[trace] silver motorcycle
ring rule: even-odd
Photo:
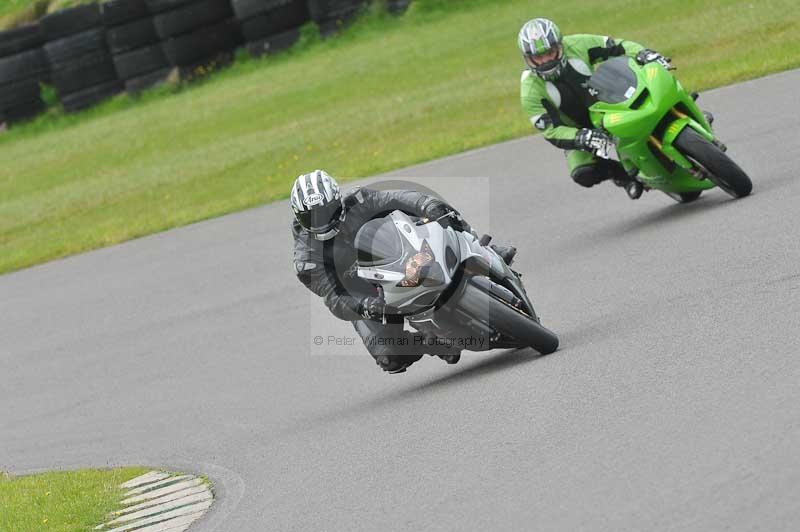
[[[395,211],[386,216],[369,221],[358,232],[355,240],[358,256],[356,273],[358,277],[376,286],[386,302],[388,316],[400,317],[431,341],[443,341],[470,351],[484,351],[492,349],[530,347],[543,354],[553,353],[559,346],[558,337],[542,325],[526,292],[519,274],[512,270],[488,244],[492,237],[485,236],[479,239],[471,233],[444,226],[438,222],[412,218],[400,211]]]

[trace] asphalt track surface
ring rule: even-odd
[[[353,336],[349,325],[330,318],[294,278],[290,255],[289,210],[282,202],[0,277],[0,468],[18,473],[42,469],[137,463],[207,473],[216,484],[219,500],[197,531],[337,530],[800,530],[800,215],[800,115],[796,109],[799,70],[705,93],[699,102],[717,115],[717,130],[755,182],[754,195],[738,202],[717,190],[686,207],[652,191],[636,203],[609,184],[584,191],[567,178],[563,157],[540,138],[526,138],[397,172],[439,190],[481,228],[520,248],[517,265],[546,324],[559,333],[563,348],[546,358],[527,350],[470,355],[454,368],[428,356],[402,376],[383,375],[359,345],[327,357],[310,339],[320,329]]]

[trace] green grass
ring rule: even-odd
[[[37,20],[47,13],[61,9],[72,7],[79,4],[96,2],[99,0],[0,0],[0,30],[12,28]]]
[[[516,48],[516,34],[523,21],[540,13],[554,18],[566,33],[591,32],[632,39],[672,56],[685,87],[704,89],[800,66],[800,18],[786,15],[797,10],[795,0],[719,1],[678,0],[658,3],[620,0],[591,4],[576,0],[545,4],[526,0],[456,2],[428,1],[414,3],[408,15],[396,19],[374,14],[343,35],[323,42],[311,37],[290,53],[262,61],[245,61],[207,81],[182,90],[164,90],[135,102],[122,98],[78,117],[49,116],[0,136],[0,273],[287,197],[290,182],[300,173],[319,167],[346,178],[363,176],[532,133],[532,128],[519,108],[518,87],[522,64]]]
[[[137,468],[123,468],[111,470],[87,470],[68,472],[54,472],[18,477],[8,477],[0,471],[0,532],[84,532],[103,522],[106,515],[117,508],[123,494],[118,485],[144,473],[149,469]]]

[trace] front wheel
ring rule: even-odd
[[[522,344],[532,348],[542,354],[549,354],[557,350],[559,343],[558,337],[551,331],[540,324],[537,320],[475,286],[469,282],[459,303],[461,308],[474,318],[487,323],[494,329],[505,336],[516,339]]]
[[[752,182],[746,173],[718,147],[690,127],[685,127],[673,142],[674,146],[694,164],[700,169],[707,173],[711,181],[733,197],[738,198],[744,197],[750,194],[752,190]]]

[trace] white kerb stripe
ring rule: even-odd
[[[173,476],[154,483],[142,486],[130,490],[123,496],[129,497],[150,491],[152,491],[170,484],[176,483],[180,481],[195,478],[191,475],[182,475],[178,476]]]
[[[176,492],[171,493],[155,499],[149,499],[135,505],[126,507],[123,509],[113,512],[112,516],[117,516],[124,515],[140,511],[154,506],[158,506],[162,504],[171,502],[182,498],[204,492],[208,490],[207,486],[202,484],[201,485],[189,488]]]
[[[159,481],[169,477],[169,474],[157,471],[150,471],[150,472],[130,480],[120,485],[121,488],[130,489],[139,487],[143,485]]]

